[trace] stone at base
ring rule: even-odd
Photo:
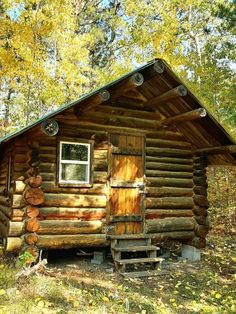
[[[92,260],[91,261],[92,264],[97,264],[99,265],[103,263],[105,258],[105,252],[101,252],[95,251],[94,254],[94,256]]]
[[[201,251],[198,249],[192,246],[184,244],[182,244],[182,248],[181,257],[184,259],[188,259],[190,261],[197,261],[201,260]]]

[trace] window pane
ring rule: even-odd
[[[86,145],[81,145],[69,144],[63,143],[62,146],[61,159],[64,160],[73,160],[84,161],[88,161],[88,146]]]
[[[76,164],[61,164],[62,169],[61,174],[61,180],[66,181],[78,181],[87,182],[88,180],[88,165]]]

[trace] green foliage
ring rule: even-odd
[[[29,266],[30,265],[34,262],[35,262],[35,257],[29,252],[26,251],[20,255],[19,256],[17,261],[17,265],[19,265],[21,267]]]

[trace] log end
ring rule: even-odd
[[[144,80],[144,78],[142,74],[140,73],[136,73],[131,76],[131,80],[135,87],[136,86],[141,86],[143,84]]]
[[[160,60],[159,60],[155,62],[154,67],[155,72],[159,73],[157,74],[162,74],[164,72],[165,68],[164,63]]]

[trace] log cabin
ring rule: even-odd
[[[66,105],[18,131],[0,139],[0,233],[1,245],[6,251],[29,252],[37,257],[39,249],[59,249],[86,247],[110,246],[118,269],[124,270],[124,265],[130,261],[121,262],[121,251],[145,251],[149,254],[141,262],[157,262],[156,248],[153,243],[161,243],[166,240],[178,241],[202,249],[209,229],[206,168],[211,165],[236,165],[236,144],[223,128],[206,110],[200,102],[173,72],[167,63],[161,59],[155,59],[136,70],[72,103]]]

